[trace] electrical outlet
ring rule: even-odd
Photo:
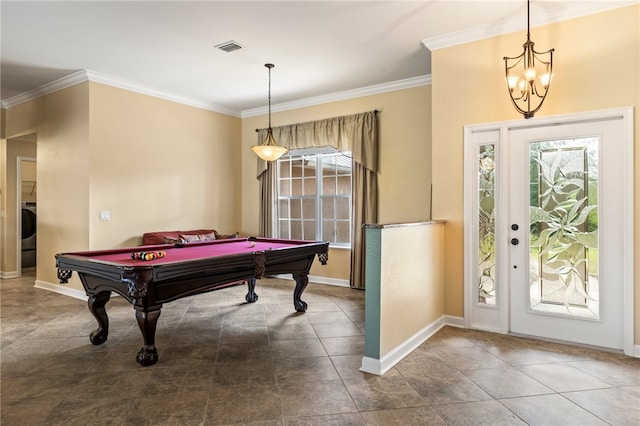
[[[99,213],[99,220],[102,221],[109,221],[110,219],[110,211],[108,210],[101,210]]]

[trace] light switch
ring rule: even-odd
[[[99,213],[99,220],[102,221],[109,221],[110,219],[110,211],[108,210],[101,210]]]

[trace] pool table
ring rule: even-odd
[[[249,290],[245,298],[249,303],[259,300],[255,290],[256,280],[266,275],[292,274],[296,284],[293,293],[294,309],[299,312],[306,312],[307,304],[300,299],[308,283],[308,274],[316,254],[321,264],[327,264],[329,242],[306,241],[249,237],[172,245],[171,244],[56,254],[56,265],[60,282],[67,283],[73,271],[77,272],[88,297],[88,307],[99,327],[90,334],[90,340],[95,346],[107,341],[109,322],[105,306],[114,291],[133,304],[136,319],[142,334],[144,345],[137,354],[136,361],[143,366],[153,365],[159,360],[155,343],[156,326],[163,304],[188,296],[220,289],[246,281]],[[158,257],[150,260],[132,259],[133,252],[156,253]]]

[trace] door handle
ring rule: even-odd
[[[519,244],[519,240],[516,238],[512,238],[510,242],[511,242],[511,244],[515,246]]]

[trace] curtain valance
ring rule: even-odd
[[[378,167],[377,126],[377,111],[363,113],[277,127],[273,127],[273,135],[279,145],[291,149],[298,149],[314,147],[331,146],[343,152],[350,152],[353,160],[367,169],[375,173]],[[257,172],[258,177],[267,170],[267,163],[258,157]],[[258,129],[258,143],[262,143],[267,133],[267,129]]]

